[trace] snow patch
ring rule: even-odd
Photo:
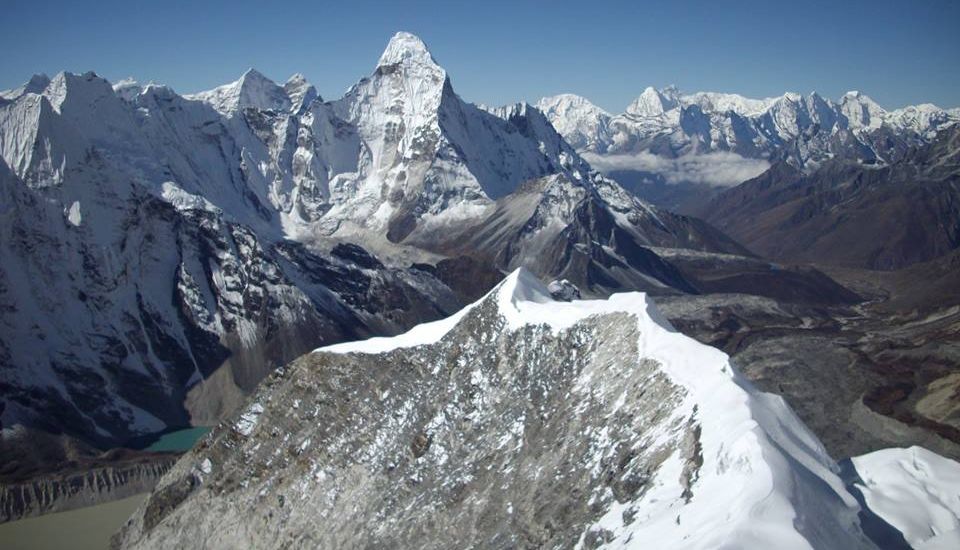
[[[241,415],[234,428],[241,434],[247,436],[251,435],[259,420],[260,415],[263,413],[264,409],[263,405],[255,402]]]
[[[79,201],[74,201],[65,213],[68,222],[72,225],[76,227],[80,226],[82,222],[82,218]]]
[[[915,549],[935,549],[960,548],[960,464],[919,447],[885,449],[850,459],[862,481],[856,485],[863,494],[867,505],[871,510],[902,533],[906,541]]]

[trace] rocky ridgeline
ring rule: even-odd
[[[60,512],[128,497],[151,490],[178,458],[178,454],[164,453],[155,455],[132,462],[90,469],[85,471],[48,476],[16,483],[7,483],[0,485],[0,523],[56,512]]]

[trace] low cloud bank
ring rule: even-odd
[[[582,156],[594,167],[602,172],[622,170],[631,170],[648,172],[662,176],[667,183],[680,183],[684,182],[699,183],[727,187],[735,185],[759,175],[770,167],[769,161],[759,159],[750,159],[731,152],[717,152],[702,154],[692,154],[674,158],[663,157],[646,152],[633,154],[603,155],[587,153]]]

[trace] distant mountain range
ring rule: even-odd
[[[781,261],[814,262],[860,268],[890,270],[936,259],[960,248],[960,126],[943,130],[931,143],[910,150],[893,163],[879,167],[838,159],[829,161],[807,175],[782,161],[760,176],[719,194],[701,210],[702,216],[756,253]]]
[[[604,156],[629,155],[644,153],[670,158],[691,154],[730,152],[749,159],[784,160],[799,169],[808,170],[831,158],[848,158],[871,164],[885,164],[899,159],[909,147],[930,141],[938,131],[960,121],[960,109],[945,110],[929,103],[888,111],[859,91],[850,91],[836,102],[814,93],[806,96],[790,92],[776,98],[752,99],[735,94],[701,92],[685,95],[673,87],[658,90],[650,87],[628,106],[624,113],[614,115],[606,112],[584,98],[569,94],[544,98],[536,104],[569,143],[580,152]]]
[[[791,92],[775,98],[751,99],[735,94],[707,92],[681,94],[675,87],[660,89],[648,88],[621,113],[613,116],[579,96],[565,94],[541,99],[537,105],[563,136],[590,164],[651,204],[679,213],[699,216],[722,188],[733,186],[758,176],[780,162],[808,174],[830,161],[850,161],[869,166],[883,166],[901,160],[911,149],[929,143],[939,132],[960,122],[960,109],[942,109],[929,103],[887,111],[861,92],[848,92],[836,102],[813,93],[805,97]]]

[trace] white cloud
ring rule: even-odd
[[[761,159],[752,159],[730,152],[715,152],[703,154],[691,154],[675,158],[662,157],[645,151],[636,154],[600,155],[586,152],[583,156],[593,167],[603,172],[622,170],[632,170],[649,172],[663,176],[668,183],[679,183],[683,182],[704,183],[715,186],[733,186],[759,175],[770,167],[769,161]]]

